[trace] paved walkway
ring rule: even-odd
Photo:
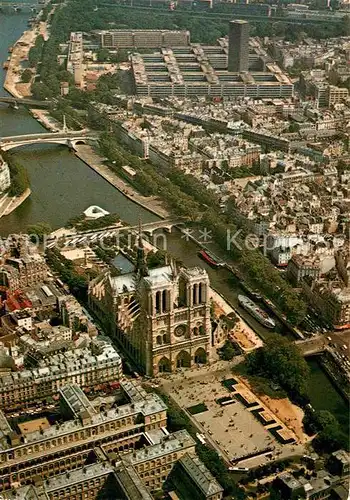
[[[55,119],[56,118],[51,117],[49,111],[40,109],[31,108],[30,111],[33,117],[43,125],[46,129],[51,131],[54,132],[62,131],[62,124]]]
[[[85,145],[77,145],[75,148],[76,152],[76,156],[84,162],[122,193],[133,201],[162,218],[169,218],[170,216],[169,212],[165,209],[161,200],[155,197],[146,197],[141,195],[132,187],[113,172],[107,166],[102,163],[102,158],[95,152],[91,146]]]
[[[0,199],[0,218],[11,213],[17,208],[31,195],[31,191],[28,187],[20,196],[16,197],[10,197],[6,195]]]

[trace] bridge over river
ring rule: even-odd
[[[33,99],[23,98],[18,98],[7,96],[3,97],[0,97],[0,105],[1,103],[13,105],[13,107],[15,107],[21,105],[25,106],[43,108],[47,108],[50,106],[51,102],[47,100],[48,101],[41,101]]]
[[[324,352],[326,347],[328,343],[324,335],[318,335],[306,340],[296,341],[296,344],[304,357],[315,356],[313,355],[318,355]]]
[[[15,148],[28,145],[39,144],[58,144],[65,145],[73,149],[76,144],[85,144],[98,139],[98,134],[92,132],[87,130],[81,130],[79,131],[66,131],[51,133],[46,133],[32,134],[3,137],[0,138],[0,150],[6,151]]]
[[[61,244],[64,239],[64,245],[67,247],[73,247],[78,244],[83,244],[96,243],[106,238],[116,237],[121,233],[126,231],[130,234],[136,234],[139,229],[139,226],[130,226],[110,225],[112,226],[105,227],[98,230],[94,230],[77,232],[65,232],[65,234],[61,236],[61,231],[52,233],[48,239],[47,245],[50,249],[55,246],[59,239]],[[145,237],[152,236],[155,231],[162,230],[169,232],[175,227],[183,225],[188,220],[184,218],[171,218],[167,219],[163,219],[159,221],[142,224],[142,232]]]

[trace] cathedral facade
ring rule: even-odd
[[[196,365],[210,362],[214,347],[213,342],[210,315],[209,280],[207,272],[202,268],[178,269],[173,265],[166,265],[162,267],[148,270],[145,264],[141,242],[138,249],[137,265],[134,272],[114,277],[109,272],[90,282],[89,289],[89,303],[91,308],[99,318],[109,335],[117,341],[146,375],[151,376],[166,372],[174,372],[178,368],[189,368]]]

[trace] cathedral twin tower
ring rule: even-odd
[[[188,368],[210,362],[215,346],[212,337],[210,314],[210,284],[207,272],[202,268],[178,269],[173,265],[166,265],[158,268],[148,269],[146,265],[143,247],[140,238],[137,251],[137,261],[134,272],[115,277],[108,273],[101,276],[89,283],[89,304],[104,325],[110,336],[117,341],[146,375],[151,376],[166,372],[173,372],[180,368]]]

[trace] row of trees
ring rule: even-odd
[[[310,435],[317,434],[312,443],[315,449],[321,452],[330,453],[340,448],[349,449],[349,439],[341,429],[339,422],[333,414],[326,410],[315,411],[311,408],[306,408],[303,422],[306,432]]]
[[[153,10],[146,16],[144,9],[133,8],[131,17],[130,10],[117,5],[110,11],[118,16],[118,25],[131,28],[170,29],[190,29],[192,41],[213,44],[218,38],[227,35],[227,21],[222,14],[227,13],[227,20],[238,15],[232,13],[232,6],[228,5],[218,4],[208,11],[203,10],[199,12],[185,7],[178,6],[175,12],[162,10]],[[348,18],[343,20],[336,24],[324,22],[316,22],[312,24],[299,24],[280,20],[273,22],[266,20],[262,16],[258,21],[250,20],[252,36],[272,36],[283,37],[288,40],[297,41],[300,33],[317,38],[335,37],[348,34]],[[101,11],[106,4],[106,0],[98,0]]]
[[[234,259],[248,281],[261,290],[283,310],[292,324],[297,324],[302,321],[306,313],[306,304],[272,265],[267,258],[256,249],[248,248],[244,241],[245,235],[251,229],[244,218],[239,218],[233,211],[226,215],[220,213],[217,197],[211,193],[193,176],[171,168],[161,172],[152,164],[146,162],[126,151],[117,142],[115,137],[106,132],[100,136],[100,147],[103,154],[112,161],[111,167],[120,175],[121,165],[131,165],[136,171],[136,178],[132,181],[135,187],[146,196],[155,195],[164,199],[172,212],[179,216],[184,216],[193,221],[200,221],[200,224],[210,230],[213,238]]]
[[[23,165],[17,161],[11,153],[7,152],[3,152],[2,155],[5,161],[8,163],[10,172],[11,185],[8,191],[9,196],[19,196],[23,194],[26,189],[30,187],[29,177],[27,171]]]
[[[70,218],[66,224],[66,227],[70,228],[74,227],[81,231],[89,230],[93,230],[106,227],[120,222],[120,217],[116,214],[108,214],[103,216],[96,219],[86,219],[85,215],[84,214],[71,218]]]
[[[74,267],[73,262],[67,259],[61,255],[58,249],[52,248],[54,249],[47,249],[46,254],[47,263],[53,270],[59,274],[63,282],[67,284],[70,290],[79,300],[86,301],[87,297],[88,282],[86,277],[77,273]]]
[[[171,210],[178,216],[188,216],[193,220],[198,219],[201,212],[201,207],[199,203],[194,200],[192,196],[183,192],[170,178],[170,172],[167,178],[158,174],[153,166],[149,162],[144,162],[137,157],[124,150],[117,142],[114,137],[106,133],[102,133],[100,139],[100,148],[102,153],[112,161],[111,168],[120,174],[120,168],[124,165],[130,165],[138,171],[132,182],[138,190],[147,196],[156,195],[164,199]]]
[[[36,67],[41,60],[42,56],[42,52],[44,45],[44,39],[42,35],[38,35],[35,41],[35,42],[34,46],[30,48],[28,55],[28,60],[31,67]]]

